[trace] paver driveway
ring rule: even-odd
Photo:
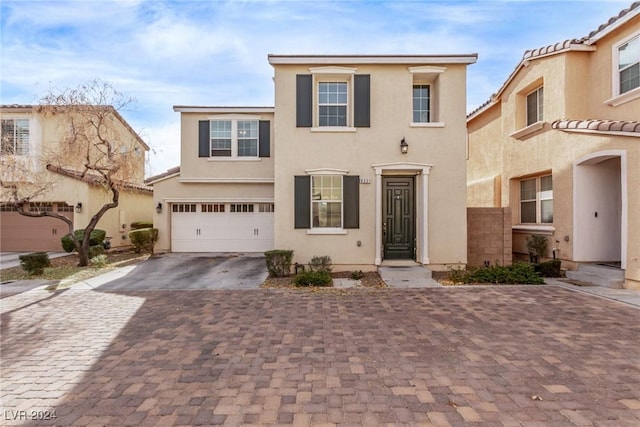
[[[235,425],[246,424],[413,425],[580,426],[640,426],[640,309],[552,286],[528,287],[433,288],[418,290],[361,290],[308,292],[299,290],[108,292],[70,290],[53,294],[30,292],[2,298],[2,424],[111,425]],[[23,421],[52,414],[58,418],[50,421]]]

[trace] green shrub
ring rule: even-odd
[[[332,268],[331,263],[332,265],[332,259],[328,256],[313,256],[309,264],[309,269],[310,271],[331,273]]]
[[[543,235],[532,235],[528,237],[526,242],[528,251],[530,255],[535,256],[539,260],[546,256],[547,252],[547,248],[548,244],[547,237]]]
[[[276,249],[265,252],[265,259],[267,268],[270,276],[273,277],[285,277],[290,275],[291,265],[293,257],[293,250],[280,250]]]
[[[153,222],[145,221],[138,221],[136,222],[132,222],[130,225],[131,230],[134,230],[148,228],[153,228]]]
[[[98,229],[93,229],[90,235],[89,246],[102,246],[104,241],[106,237],[106,231]],[[62,248],[67,252],[72,252],[76,249],[70,234],[68,234],[61,238]],[[84,234],[84,228],[79,230],[75,230],[74,233],[76,237],[79,241],[82,241]]]
[[[331,284],[332,280],[330,273],[327,271],[306,271],[299,274],[294,278],[294,282],[296,286],[327,286]]]
[[[98,245],[94,245],[89,247],[88,256],[89,259],[91,259],[99,255],[100,255],[104,254],[105,250],[102,244]]]
[[[22,268],[30,274],[35,275],[40,275],[44,273],[44,268],[51,265],[47,252],[35,252],[19,256],[20,261]]]
[[[526,263],[515,263],[510,266],[502,266],[498,265],[487,267],[482,267],[468,271],[456,270],[450,270],[448,278],[455,283],[483,283],[506,284],[541,284],[545,282],[536,272],[533,265]]]
[[[104,254],[100,254],[90,259],[90,263],[92,267],[97,268],[105,267],[108,263],[107,260],[107,256]]]
[[[152,254],[154,250],[154,246],[158,239],[158,229],[154,228],[144,228],[132,230],[128,233],[130,240],[135,252],[139,253],[143,251]]]
[[[557,259],[553,259],[541,263],[536,265],[535,268],[536,272],[540,274],[543,277],[561,277],[561,261]]]
[[[359,271],[352,271],[351,274],[351,279],[354,280],[359,280],[363,278],[364,274],[361,270],[357,270]]]

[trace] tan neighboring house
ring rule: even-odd
[[[59,115],[43,114],[36,105],[1,105],[0,116],[2,127],[2,149],[1,156],[3,180],[7,180],[7,161],[19,161],[28,164],[36,173],[50,175],[51,189],[30,201],[29,207],[31,211],[48,210],[60,213],[73,220],[75,230],[84,228],[94,213],[110,200],[93,176],[80,174],[78,169],[71,164],[63,167],[42,164],[42,152],[55,149],[62,137]],[[122,152],[129,151],[136,159],[136,167],[128,181],[123,184],[118,207],[107,211],[98,224],[97,228],[105,230],[113,247],[129,245],[128,232],[133,221],[152,221],[153,203],[152,187],[144,185],[145,157],[149,147],[137,134],[117,111],[113,110],[114,126],[123,143],[118,149]],[[60,238],[68,233],[68,225],[62,221],[51,217],[32,218],[21,215],[4,200],[0,200],[0,251],[62,251]]]
[[[275,71],[275,107],[213,107],[177,106],[173,109],[181,114],[181,166],[146,181],[154,186],[155,203],[159,209],[153,220],[160,232],[159,250],[195,252],[261,252],[273,248],[294,250],[295,262],[308,263],[313,256],[329,255],[337,269],[373,269],[388,262],[423,265],[436,270],[466,263],[466,67],[476,61],[477,54],[461,55],[335,56],[295,55],[269,55],[268,59]]]
[[[563,41],[551,46],[525,52],[523,58],[506,81],[487,103],[468,116],[469,158],[467,163],[468,207],[511,207],[514,255],[527,255],[526,238],[533,234],[546,235],[549,244],[547,256],[560,258],[570,271],[591,264],[604,264],[619,268],[626,288],[640,288],[640,2],[636,2],[584,38]]]

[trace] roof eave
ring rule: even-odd
[[[268,54],[268,60],[271,65],[300,65],[323,64],[404,64],[472,64],[476,62],[478,57],[477,53],[469,54],[447,55],[286,55]]]
[[[174,112],[197,113],[275,113],[275,107],[267,106],[194,106],[174,105],[173,108]]]

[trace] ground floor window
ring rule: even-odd
[[[312,188],[312,228],[342,228],[342,176],[338,175],[323,175],[321,176],[313,176],[311,180]]]
[[[547,175],[520,180],[520,222],[524,224],[529,223],[540,223],[544,224],[553,223],[553,184],[551,175]]]

